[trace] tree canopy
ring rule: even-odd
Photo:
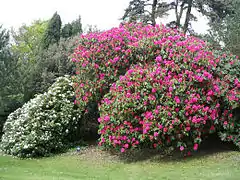
[[[228,15],[228,14],[232,13],[232,2],[229,0],[226,1],[220,0],[171,0],[167,1],[163,0],[131,0],[128,6],[125,10],[125,12],[122,18],[123,21],[132,22],[142,22],[146,24],[150,24],[155,25],[157,19],[162,17],[168,14],[170,10],[173,10],[175,14],[175,20],[169,23],[169,27],[177,27],[183,30],[184,34],[191,30],[190,29],[191,21],[197,20],[197,16],[193,13],[193,9],[194,9],[201,13],[209,18],[210,22],[213,22],[220,18],[221,19]]]

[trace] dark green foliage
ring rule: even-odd
[[[69,23],[63,26],[65,27],[62,28],[62,32],[61,35],[63,38],[67,38],[72,36],[72,31],[73,29],[71,24]]]
[[[7,116],[10,112],[16,110],[14,109],[18,108],[21,103],[19,96],[19,85],[18,78],[19,74],[17,70],[17,64],[16,60],[13,56],[10,51],[9,36],[9,32],[5,29],[0,26],[0,136],[1,138],[2,126],[5,121]]]
[[[232,6],[230,6],[231,11],[233,13],[231,13],[227,16],[225,16],[217,21],[212,22],[209,24],[211,28],[208,35],[207,34],[207,38],[213,40],[211,41],[217,42],[214,44],[221,44],[223,48],[229,50],[234,54],[240,56],[240,45],[239,41],[240,37],[240,22],[239,18],[240,14],[240,2],[237,0],[233,1],[230,2],[232,2]],[[225,6],[228,7],[230,7],[229,6]]]
[[[9,34],[6,30],[1,27],[3,26],[0,26],[0,83],[1,87],[0,94],[0,104],[2,104],[1,100],[6,92],[3,91],[3,89],[5,85],[7,82],[8,77],[6,73],[9,73],[8,67],[11,63],[10,57],[10,53],[8,48]],[[0,110],[1,111],[2,107]]]
[[[98,108],[98,106],[97,102],[93,101],[92,101],[88,103],[86,107],[86,111],[83,113],[82,120],[84,122],[84,126],[82,134],[85,141],[89,141],[98,139],[99,137],[98,133],[99,123],[96,121],[100,116]]]
[[[65,24],[62,29],[61,33],[61,37],[65,38],[69,38],[74,36],[79,35],[83,32],[82,27],[81,21],[81,17],[79,15],[79,18],[75,20],[70,23]]]
[[[12,36],[15,43],[11,46],[11,50],[14,56],[16,61],[17,61],[16,64],[18,64],[17,69],[14,70],[19,72],[19,76],[18,79],[20,83],[20,87],[21,89],[20,93],[23,94],[23,99],[25,102],[32,98],[33,98],[34,94],[39,91],[39,84],[37,83],[39,80],[39,73],[36,68],[38,54],[42,51],[41,45],[41,41],[44,33],[47,27],[47,21],[46,21],[36,20],[38,21],[34,21],[30,26],[25,25],[21,26],[16,32],[12,31]]]
[[[57,14],[57,11],[50,20],[48,24],[48,26],[45,33],[43,37],[42,43],[42,47],[45,49],[47,49],[51,44],[58,43],[60,39],[61,35],[61,26],[62,24],[60,15]]]
[[[72,36],[79,35],[83,32],[82,28],[81,17],[79,16],[78,18],[71,23],[72,27]]]
[[[5,28],[4,30],[1,24],[0,29],[0,46],[1,52],[0,50],[1,54],[0,55],[3,56],[3,51],[5,47],[6,49],[7,44],[8,46],[9,38],[9,34],[8,30],[7,32]]]
[[[61,38],[58,44],[56,44],[50,45],[49,48],[37,56],[37,59],[36,72],[38,72],[38,78],[39,76],[38,83],[38,93],[41,93],[47,90],[47,89],[55,80],[55,78],[65,75],[69,75],[74,74],[74,66],[69,56],[73,51],[75,49],[78,38],[78,37],[79,36],[66,39]]]
[[[209,18],[210,22],[211,23],[218,22],[220,21],[229,15],[234,13],[234,4],[235,4],[233,0],[198,0],[196,4],[197,7],[202,14],[207,16]]]
[[[24,102],[26,102],[33,98],[36,93],[42,93],[48,89],[58,76],[62,76],[66,74],[73,74],[74,69],[70,60],[69,56],[75,47],[74,43],[75,44],[77,40],[73,35],[71,31],[67,33],[67,28],[65,28],[65,38],[60,38],[59,43],[50,44],[48,48],[46,49],[41,48],[42,44],[42,40],[48,30],[47,27],[49,24],[45,21],[35,21],[29,26],[23,25],[17,32],[13,32],[13,36],[15,43],[12,47],[13,54],[17,57],[18,67],[17,69],[20,73],[19,80],[21,89],[21,93],[23,97]],[[69,25],[72,27],[73,22]],[[69,37],[67,36],[72,35]]]
[[[25,102],[34,97],[35,94],[44,92],[50,87],[57,77],[74,74],[74,67],[72,62],[70,58],[69,59],[70,53],[74,51],[77,36],[73,38],[63,39],[60,39],[59,43],[57,44],[50,45],[48,48],[41,52],[36,56],[36,62],[35,66],[31,68],[31,74],[30,79],[28,79],[27,85],[25,89],[24,88],[25,98]]]

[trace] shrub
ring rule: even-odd
[[[215,69],[217,73],[220,74],[219,79],[223,80],[222,81],[220,85],[223,93],[221,95],[220,101],[222,105],[223,106],[221,110],[222,112],[222,116],[220,119],[219,123],[222,128],[220,132],[219,130],[219,135],[222,140],[225,141],[233,142],[239,149],[240,147],[240,93],[240,63],[239,59],[234,59],[232,54],[228,53],[223,53],[220,59],[219,67]],[[214,51],[216,55],[218,55],[222,53],[221,51]]]
[[[197,150],[204,136],[211,133],[217,132],[223,140],[230,140],[239,146],[239,122],[233,117],[233,109],[239,105],[240,96],[239,91],[240,85],[239,81],[240,77],[239,74],[240,62],[236,57],[229,54],[222,54],[210,48],[205,42],[193,37],[187,37],[177,34],[175,36],[157,37],[152,37],[139,41],[137,47],[133,47],[131,50],[139,60],[135,60],[140,62],[146,59],[149,61],[143,65],[137,65],[129,70],[124,76],[120,76],[119,80],[111,86],[109,93],[105,95],[101,103],[100,110],[100,131],[101,136],[99,144],[108,147],[121,149],[122,152],[132,147],[143,146],[158,148],[171,147],[172,150],[178,147],[181,151],[186,150]]]
[[[72,60],[76,65],[76,76],[74,81],[75,83],[74,85],[76,93],[76,103],[82,108],[86,107],[86,104],[90,101],[100,101],[103,96],[108,92],[111,84],[118,80],[119,76],[125,74],[132,64],[144,63],[149,59],[137,58],[132,51],[132,47],[138,46],[138,43],[140,40],[152,37],[158,37],[160,38],[165,36],[177,34],[177,30],[168,29],[163,26],[144,26],[141,24],[125,24],[127,25],[122,25],[118,28],[114,28],[110,30],[103,32],[98,32],[86,34],[81,36],[80,44],[75,50]]]
[[[144,26],[140,24],[126,24],[108,31],[82,35],[81,43],[73,55],[73,61],[78,65],[74,84],[77,100],[74,102],[84,109],[89,101],[97,101],[100,105],[100,145],[108,147],[118,148],[122,150],[137,146],[170,147],[184,149],[197,149],[205,134],[218,132],[224,141],[232,135],[239,136],[239,128],[232,114],[234,108],[239,106],[239,75],[240,63],[236,57],[228,53],[224,54],[220,51],[217,51],[200,39],[183,35],[179,31],[161,26]],[[235,144],[239,144],[239,139],[231,138]]]
[[[145,63],[145,59],[137,59],[131,48],[137,46],[138,41],[150,37],[163,37],[167,35],[173,35],[177,33],[177,30],[166,29],[162,26],[144,26],[141,24],[126,24],[119,27],[103,32],[95,32],[84,35],[82,35],[78,46],[75,50],[71,60],[76,64],[76,75],[74,79],[74,85],[76,96],[76,100],[75,102],[82,111],[89,111],[89,103],[98,104],[103,96],[108,92],[111,84],[118,80],[119,76],[125,74],[132,64]],[[96,127],[98,113],[93,118],[89,119],[87,114],[88,122]]]
[[[5,153],[21,157],[25,157],[46,156],[57,151],[61,151],[71,143],[79,139],[79,134],[80,134],[82,125],[80,113],[77,107],[73,103],[74,92],[72,87],[72,83],[69,77],[59,77],[54,84],[50,87],[46,93],[38,95],[20,108],[10,114],[4,126],[1,147]]]

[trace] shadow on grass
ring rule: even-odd
[[[153,149],[148,149],[130,150],[125,153],[121,153],[113,151],[108,152],[112,155],[118,156],[120,160],[124,162],[125,163],[132,163],[144,161],[149,160],[147,161],[156,162],[176,162],[187,161],[209,156],[223,152],[238,151],[238,150],[234,145],[229,143],[223,142],[217,137],[213,136],[211,136],[202,143],[198,151],[194,152],[191,152],[191,156],[184,157],[184,155],[179,151],[175,151],[171,153],[167,153],[159,150]]]

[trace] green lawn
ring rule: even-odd
[[[160,180],[202,180],[240,180],[240,152],[229,151],[207,154],[209,155],[198,155],[186,159],[180,158],[164,158],[159,155],[148,157],[144,154],[139,154],[139,160],[126,161],[125,159],[115,155],[111,155],[96,148],[92,147],[79,154],[73,152],[69,152],[64,154],[52,157],[39,159],[27,159],[23,160],[6,156],[0,156],[0,179],[3,180],[86,180],[96,179],[103,180]]]

